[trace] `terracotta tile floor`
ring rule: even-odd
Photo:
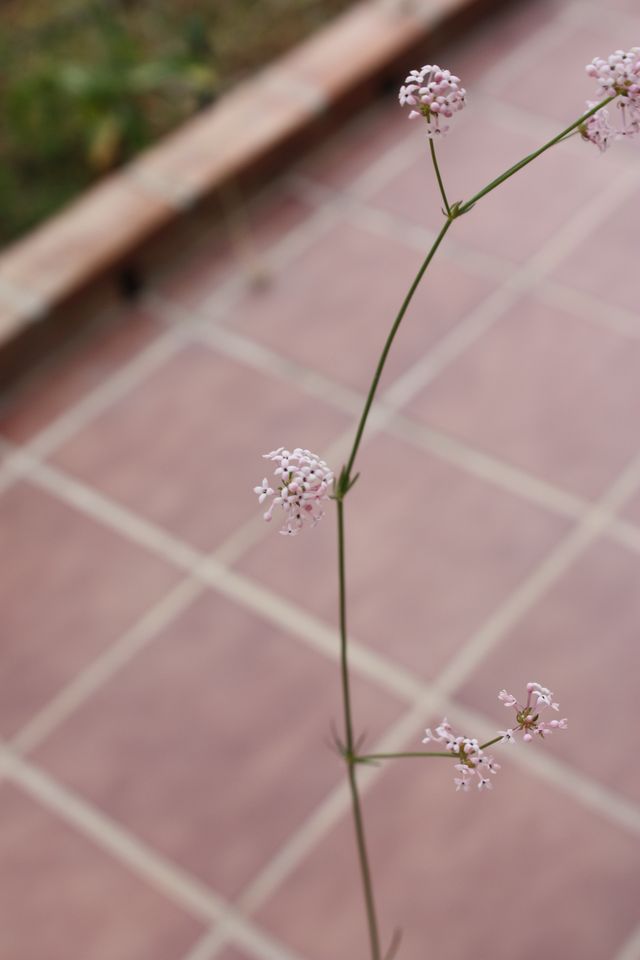
[[[339,723],[334,518],[293,541],[261,522],[252,491],[265,472],[260,453],[280,444],[313,446],[337,466],[345,455],[370,371],[391,319],[439,223],[439,205],[418,127],[407,123],[393,102],[382,102],[361,115],[228,222],[180,253],[135,309],[96,317],[87,334],[6,398],[0,410],[0,521],[3,551],[0,702],[0,960],[367,960],[366,936],[343,770],[330,742]],[[348,500],[348,566],[357,730],[387,750],[418,749],[424,726],[443,716],[484,739],[506,724],[496,693],[536,678],[554,687],[571,729],[547,744],[504,748],[493,794],[456,795],[448,766],[408,761],[362,771],[364,802],[384,943],[402,926],[401,960],[539,960],[638,960],[640,956],[640,776],[635,756],[640,648],[640,340],[637,209],[640,185],[638,146],[620,143],[606,155],[572,139],[456,224],[412,306],[382,382],[379,404],[362,448],[362,477]],[[455,47],[423,54],[450,65],[465,79],[471,102],[440,154],[453,199],[463,198],[571,119],[591,92],[584,60],[640,41],[640,11],[635,0],[612,0],[607,17],[596,0],[542,0],[515,5]]]

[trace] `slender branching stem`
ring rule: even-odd
[[[357,761],[363,763],[380,760],[422,757],[443,757],[451,759],[456,756],[450,752],[436,752],[417,751],[413,752],[404,752],[382,753],[359,755],[356,758]]]
[[[441,751],[436,752],[430,751],[413,751],[409,752],[396,752],[356,755],[355,760],[360,763],[366,763],[372,761],[377,761],[391,759],[415,758],[434,757],[442,757],[450,759],[458,759],[457,755],[449,751],[445,752]],[[500,735],[482,744],[479,749],[483,750],[497,743],[504,738]]]
[[[478,201],[546,151],[579,130],[582,124],[616,97],[612,95],[596,105],[550,141],[515,164],[464,203],[449,204],[438,165],[433,141],[430,139],[430,150],[436,177],[446,212],[445,221],[419,269],[404,299],[388,334],[368,391],[347,462],[341,472],[335,491],[338,520],[339,596],[340,637],[340,662],[344,715],[345,743],[340,745],[347,769],[358,855],[360,865],[370,942],[371,960],[381,960],[380,942],[371,875],[355,766],[362,763],[391,759],[437,756],[452,759],[451,752],[429,752],[425,751],[356,755],[349,675],[345,560],[344,500],[355,480],[351,476],[371,407],[394,339],[414,295],[435,254],[455,219],[469,211]],[[499,736],[482,744],[481,749],[485,749],[503,738]]]
[[[356,776],[353,726],[348,661],[348,642],[346,608],[345,543],[344,514],[344,499],[338,496],[337,501],[338,531],[340,633],[340,658],[342,685],[345,735],[344,756],[347,767],[357,848],[363,886],[372,960],[381,960],[380,944],[372,881],[367,851],[363,820]]]
[[[445,209],[443,212],[447,218],[451,218],[451,211],[442,179],[437,160],[435,146],[433,138],[429,138],[429,143],[431,156],[436,178]]]
[[[423,276],[452,223],[452,219],[447,219],[441,229],[413,281],[395,319],[385,343],[380,357],[367,395],[350,454],[344,472],[347,483],[350,478],[371,407],[391,346],[415,292]]]
[[[468,200],[459,206],[459,215],[468,212],[475,203],[545,152],[562,141],[575,131],[593,115],[617,97],[617,93],[600,102],[580,117],[555,137],[508,169]]]

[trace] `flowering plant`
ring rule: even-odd
[[[567,719],[558,716],[559,706],[548,688],[535,681],[526,683],[526,696],[522,703],[504,689],[496,695],[506,709],[513,711],[511,725],[484,744],[469,736],[456,734],[445,717],[433,731],[427,727],[423,743],[440,749],[395,753],[364,754],[355,735],[349,671],[345,555],[345,500],[359,477],[354,469],[368,417],[391,346],[415,292],[445,236],[458,218],[469,213],[483,198],[546,151],[575,135],[604,151],[615,140],[640,134],[640,46],[627,51],[618,50],[606,59],[596,58],[586,68],[587,74],[597,81],[596,100],[587,100],[587,110],[558,135],[506,170],[467,200],[450,203],[436,155],[435,141],[449,132],[454,115],[466,107],[466,93],[459,78],[446,69],[431,64],[410,72],[399,92],[400,105],[410,108],[409,119],[422,122],[443,207],[443,224],[418,271],[391,326],[376,366],[347,460],[336,476],[325,462],[307,449],[297,448],[291,452],[283,447],[263,456],[274,465],[274,475],[254,488],[261,504],[270,499],[264,518],[270,521],[276,508],[283,513],[282,534],[297,535],[308,525],[314,526],[323,515],[324,502],[334,500],[337,516],[340,652],[340,668],[344,715],[344,732],[337,744],[346,767],[367,918],[371,960],[389,960],[399,945],[395,938],[386,953],[382,952],[357,779],[359,765],[395,759],[439,757],[452,761],[455,791],[468,792],[473,784],[482,792],[491,789],[500,765],[486,751],[493,746],[546,739],[553,733],[567,729]],[[616,112],[615,123],[607,106],[613,105]]]

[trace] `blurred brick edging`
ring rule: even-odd
[[[0,386],[10,381],[82,321],[87,296],[113,286],[119,270],[131,264],[150,241],[180,229],[188,213],[215,197],[227,183],[250,185],[263,180],[324,133],[407,68],[407,58],[414,53],[418,56],[427,38],[435,45],[470,26],[476,19],[512,0],[364,0],[206,109],[0,254]]]

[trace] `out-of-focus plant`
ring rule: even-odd
[[[0,97],[4,122],[0,142],[0,206],[3,211],[0,240],[5,240],[40,219],[97,176],[111,170],[163,132],[213,98],[217,80],[202,24],[194,17],[186,17],[181,32],[158,54],[148,53],[142,38],[131,30],[126,18],[113,5],[96,2],[83,10],[82,31],[76,23],[77,43],[70,45],[73,23],[63,38],[53,35],[23,51],[24,61],[8,49],[7,37],[0,45],[1,58],[10,65]]]
[[[0,7],[0,167],[0,246],[43,218],[101,174],[109,170],[191,115],[197,108],[305,36],[355,0],[54,0],[2,0]]]

